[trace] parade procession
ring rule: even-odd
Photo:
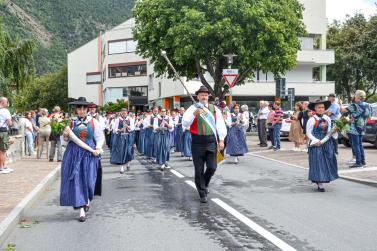
[[[62,1],[46,0],[0,0],[0,251],[119,251],[191,251],[214,250],[306,251],[310,250],[377,251],[377,216],[377,5],[376,0],[214,0],[89,0]]]

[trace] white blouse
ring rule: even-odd
[[[316,120],[322,120],[316,115],[315,115],[309,119],[307,123],[306,134],[310,140],[310,145],[314,145],[320,141],[320,139],[316,138],[313,134],[315,123]],[[328,124],[327,133],[331,130],[331,120],[328,116],[324,115],[323,114],[323,119],[325,119],[326,120]],[[332,137],[336,139],[338,137],[337,133],[334,133]]]

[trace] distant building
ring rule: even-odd
[[[68,69],[69,97],[74,98],[84,96],[89,100],[101,104],[122,99],[129,99],[136,109],[141,110],[153,105],[159,105],[172,108],[183,105],[187,106],[190,102],[187,93],[179,83],[165,78],[156,78],[149,60],[135,54],[137,43],[133,40],[132,31],[135,20],[131,19],[112,29],[101,34],[95,39],[68,54]],[[307,100],[325,96],[335,91],[335,83],[326,81],[326,66],[335,63],[334,51],[326,49],[327,20],[326,15],[326,0],[300,0],[304,5],[304,20],[308,36],[300,38],[302,49],[297,55],[297,66],[285,75],[287,88],[295,88],[296,100]],[[233,100],[256,108],[258,100],[265,99],[273,102],[275,94],[275,83],[274,76],[270,73],[256,72],[254,80],[242,86],[237,86],[232,89]],[[201,84],[197,78],[188,82],[189,92],[194,93]]]

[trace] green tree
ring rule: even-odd
[[[35,109],[41,107],[51,110],[54,106],[59,105],[62,109],[67,110],[69,101],[68,96],[68,81],[67,68],[66,65],[63,69],[58,72],[44,75],[44,76],[35,79],[33,83],[29,85],[17,96],[16,103],[16,107],[18,111],[23,111],[31,109]]]
[[[238,68],[240,76],[235,85],[240,85],[253,76],[255,71],[271,72],[278,77],[294,67],[296,63],[297,52],[300,48],[298,37],[305,33],[302,17],[303,6],[296,0],[191,0],[144,0],[136,2],[134,10],[136,25],[133,35],[138,42],[138,53],[154,62],[154,70],[160,75],[167,73],[169,77],[173,77],[173,73],[169,68],[161,55],[159,50],[166,50],[168,55],[175,66],[179,74],[190,79],[198,77],[214,96],[223,97],[228,91],[222,76],[222,70],[227,67],[227,62],[223,55],[230,53],[238,54],[232,67]],[[207,72],[214,81],[213,89],[205,76]]]
[[[33,56],[34,43],[30,40],[22,40],[18,37],[13,40],[7,33],[2,30],[2,26],[0,22],[0,77],[1,85],[4,86],[4,92],[9,92],[10,85],[14,85],[18,93],[25,85],[31,82],[35,72]]]
[[[330,25],[328,33],[328,47],[335,50],[335,64],[328,67],[328,71],[329,79],[336,81],[336,92],[350,101],[353,91],[360,89],[365,90],[367,94],[367,99],[376,94],[377,88],[377,16],[372,17],[369,21],[361,14],[356,14],[355,16],[349,17],[342,23],[336,21]]]

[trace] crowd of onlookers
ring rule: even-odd
[[[332,103],[325,114],[331,119],[332,125],[342,116],[349,118],[349,124],[347,132],[343,132],[343,137],[347,137],[352,148],[353,158],[347,163],[352,167],[363,167],[366,165],[363,145],[362,143],[366,128],[366,123],[371,114],[371,106],[365,101],[366,95],[365,91],[359,90],[355,92],[352,103],[346,106],[342,106],[341,102],[337,102],[336,95],[331,93],[328,97],[328,101]],[[259,111],[256,116],[257,122],[258,134],[260,147],[268,147],[267,139],[269,138],[271,143],[269,149],[280,150],[281,148],[280,141],[282,124],[284,113],[280,107],[280,102],[276,102],[272,104],[266,101],[260,101]],[[297,102],[294,107],[294,111],[289,113],[287,119],[290,125],[289,136],[289,140],[294,143],[293,151],[307,151],[306,145],[308,140],[306,134],[306,126],[309,118],[316,113],[308,108],[309,102],[306,101],[302,102]],[[335,147],[335,153],[338,154],[338,140],[332,137]]]
[[[58,120],[63,118],[63,115],[59,106],[54,107],[52,114],[46,108],[40,108],[35,111],[26,111],[23,115],[16,119],[13,119],[8,109],[8,100],[4,97],[0,97],[0,174],[11,173],[13,170],[5,166],[6,152],[14,141],[11,136],[10,130],[16,130],[18,133],[23,135],[25,139],[25,154],[29,156],[36,155],[39,160],[44,152],[46,157],[50,162],[54,161],[55,155],[57,155],[57,160],[59,163],[62,159],[62,146],[60,136],[59,134],[54,134],[51,128],[51,120],[54,119]]]

